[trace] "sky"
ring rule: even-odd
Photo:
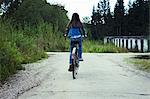
[[[68,14],[69,19],[71,19],[72,14],[76,12],[77,13],[78,13],[81,19],[85,17],[91,17],[93,8],[94,5],[96,9],[97,7],[97,5],[100,0],[48,0],[46,1],[52,4],[60,4],[64,6],[66,7],[64,8],[68,11],[67,15]],[[117,0],[110,0],[111,12],[113,11],[113,7],[114,7]],[[128,2],[128,0],[124,0],[124,5],[127,6]]]

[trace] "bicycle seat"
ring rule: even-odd
[[[74,41],[73,40],[74,44],[79,44],[79,41]]]
[[[79,42],[79,38],[74,38],[70,41],[74,42],[74,44],[78,44]]]

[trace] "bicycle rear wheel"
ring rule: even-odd
[[[77,73],[78,75],[77,71],[78,67],[77,66],[76,61],[77,60],[73,59],[73,69],[72,73],[73,79],[76,79],[77,77]]]

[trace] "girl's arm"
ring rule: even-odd
[[[66,29],[66,33],[65,31],[64,36],[68,36],[69,30],[68,26]]]
[[[87,33],[85,31],[83,27],[81,27],[80,32],[81,30],[81,35],[84,35],[82,36],[87,37]]]
[[[81,27],[81,31],[82,35],[85,35],[85,31],[83,27]]]

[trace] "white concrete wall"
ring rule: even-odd
[[[132,48],[135,48],[136,43],[134,42],[137,40],[138,49],[140,52],[142,48],[141,47],[141,39],[135,38],[128,38],[130,39],[126,38],[114,38],[112,39],[112,43],[114,43],[118,48],[119,46],[119,39],[120,39],[120,43],[121,47],[123,47],[123,43],[122,40],[124,40],[124,48],[126,48],[126,40],[128,40],[128,49],[131,49],[131,39],[132,41]],[[143,50],[144,52],[148,51],[148,41],[149,40],[145,39],[143,41]],[[105,38],[104,41],[104,43],[107,43],[107,38]]]

